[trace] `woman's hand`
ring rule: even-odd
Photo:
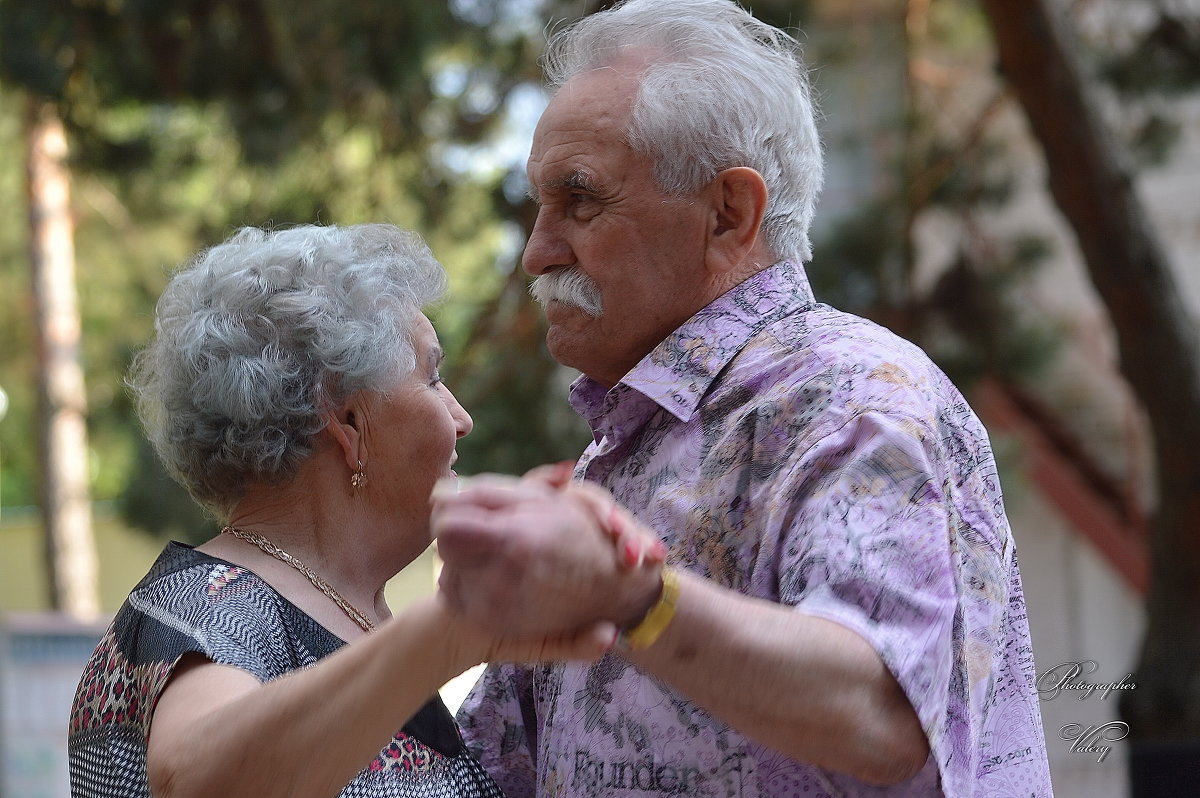
[[[657,538],[625,512],[604,489],[566,480],[565,467],[538,470],[522,479],[490,475],[438,486],[433,495],[432,525],[444,564],[438,585],[449,604],[479,625],[511,639],[573,634],[599,620],[625,625],[641,617],[661,589],[660,571],[665,549]]]

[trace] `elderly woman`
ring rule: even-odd
[[[464,749],[453,720],[435,692],[441,683],[485,659],[594,658],[611,643],[614,631],[606,626],[521,640],[501,640],[467,622],[434,595],[393,618],[384,600],[384,584],[430,544],[430,496],[436,482],[453,475],[456,442],[473,424],[438,376],[442,355],[434,329],[420,310],[444,291],[444,271],[417,237],[389,225],[307,227],[269,232],[248,228],[201,254],[171,280],[158,305],[156,338],[136,361],[130,378],[148,434],[172,475],[224,524],[221,533],[197,548],[171,542],[123,605],[85,670],[72,710],[69,749],[74,796],[500,796],[495,785]],[[612,520],[606,521],[595,496],[577,495],[573,510],[611,553]]]

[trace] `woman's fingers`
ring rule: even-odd
[[[469,478],[443,478],[436,483],[431,496],[431,501],[435,506],[454,504],[473,504],[489,509],[501,509],[512,505],[522,500],[550,495],[556,488],[540,480],[524,480],[509,476],[488,474]]]
[[[561,461],[557,463],[538,466],[526,472],[522,479],[540,481],[556,489],[563,488],[572,481],[575,463],[572,461]]]
[[[653,532],[640,524],[604,489],[592,483],[572,480],[572,463],[566,461],[555,464],[536,467],[520,479],[502,475],[488,475],[456,480],[443,480],[435,486],[431,502],[444,514],[448,508],[458,508],[460,519],[470,518],[470,507],[480,508],[482,518],[488,511],[514,506],[522,500],[543,497],[551,493],[562,493],[577,501],[614,545],[618,562],[623,569],[634,569],[645,563],[660,563],[665,560],[666,548]],[[436,538],[439,523],[435,513],[434,533]],[[486,530],[478,528],[480,538],[487,538]]]
[[[665,561],[666,547],[653,531],[641,525],[606,491],[592,484],[583,482],[574,482],[562,490],[580,501],[591,513],[600,527],[614,542],[619,563],[623,568],[630,569],[639,567],[645,563],[657,564]]]

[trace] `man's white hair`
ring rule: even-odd
[[[653,161],[655,181],[664,192],[681,195],[697,191],[723,169],[742,166],[756,169],[764,179],[770,194],[763,224],[764,240],[778,259],[811,260],[810,225],[823,177],[823,160],[809,83],[796,40],[781,30],[760,21],[729,0],[627,0],[611,9],[584,18],[552,35],[542,62],[551,87],[558,90],[576,75],[629,58],[646,59],[648,65],[642,77],[627,136],[630,146]]]

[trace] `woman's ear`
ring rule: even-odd
[[[359,394],[355,394],[336,410],[323,412],[326,422],[326,431],[331,437],[334,444],[340,449],[343,458],[352,473],[361,469],[366,465],[367,456],[362,426],[365,417],[358,401]]]
[[[761,175],[755,170],[748,167],[736,167],[720,171],[709,185],[709,198],[712,205],[711,225],[705,264],[713,274],[737,272],[742,264],[759,243],[759,236],[768,198],[767,187]]]

